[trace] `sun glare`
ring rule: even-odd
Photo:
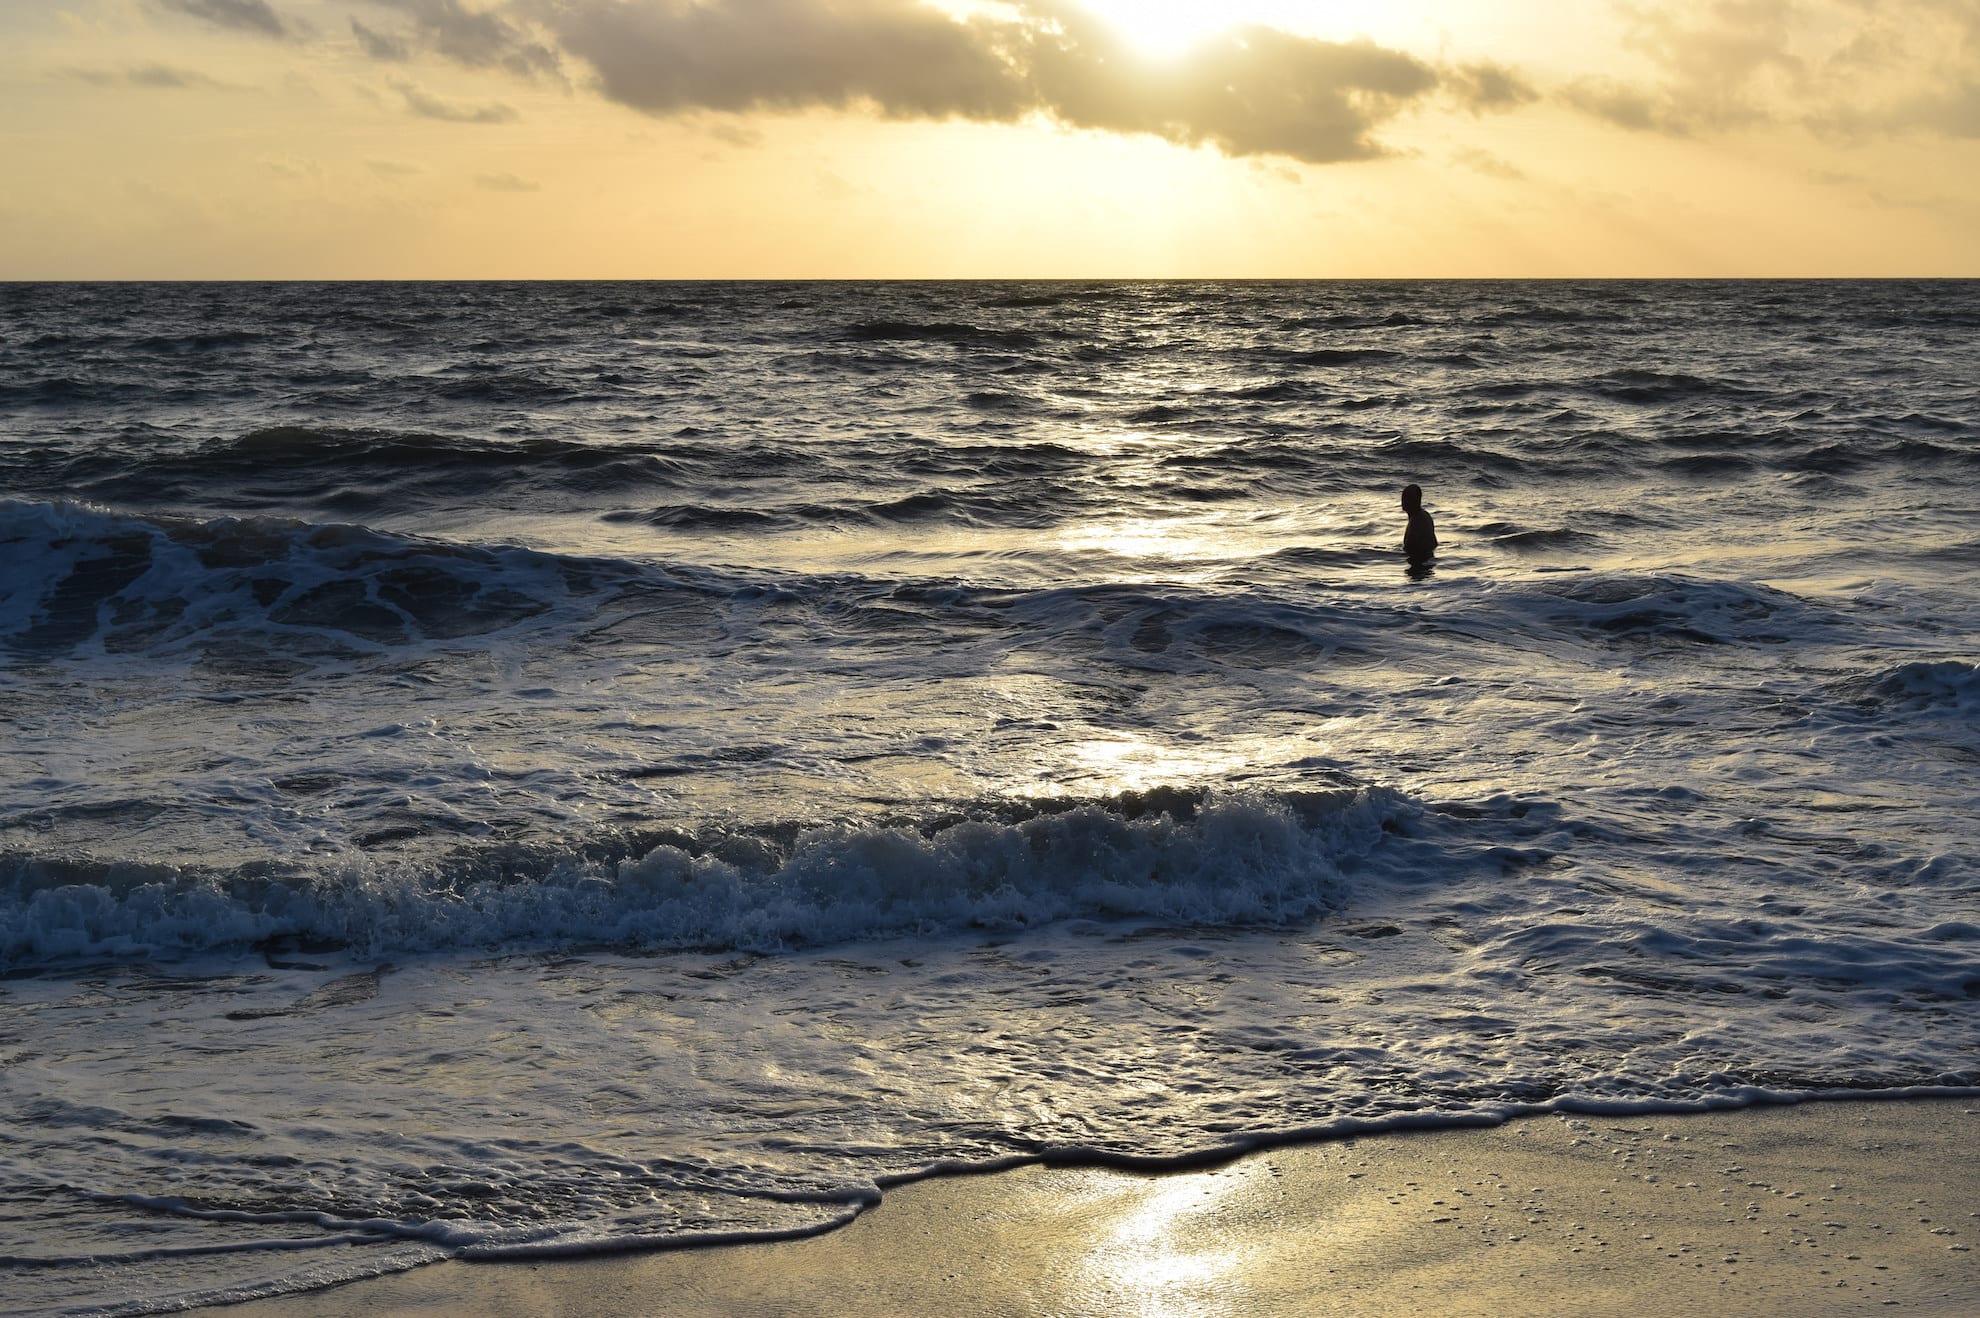
[[[1414,17],[1421,17],[1422,5],[1397,5],[1391,0],[1335,0],[1317,5],[1310,0],[1077,0],[1078,4],[1147,55],[1158,58],[1179,57],[1203,39],[1242,24],[1254,23],[1330,40],[1347,40],[1359,37],[1391,38]]]
[[[1199,0],[1081,0],[1081,5],[1140,50],[1153,57],[1167,58],[1181,55],[1204,38],[1228,28],[1240,19],[1231,6]]]

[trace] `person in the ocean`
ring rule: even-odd
[[[1401,492],[1401,505],[1409,520],[1403,542],[1403,548],[1408,561],[1414,566],[1422,566],[1433,557],[1438,544],[1432,518],[1421,506],[1422,492],[1417,484],[1409,484]]]

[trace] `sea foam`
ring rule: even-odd
[[[1211,926],[1282,925],[1322,915],[1347,899],[1342,867],[1364,856],[1418,806],[1380,788],[1274,795],[1167,793],[1102,802],[1009,802],[981,809],[988,817],[939,819],[921,825],[840,825],[762,829],[696,838],[683,835],[616,863],[499,851],[437,868],[353,860],[288,875],[266,865],[219,873],[156,866],[53,864],[18,855],[0,858],[0,965],[22,966],[78,957],[159,957],[262,944],[336,944],[371,955],[412,951],[582,947],[779,949],[890,935],[1024,929],[1070,919],[1140,917]]]

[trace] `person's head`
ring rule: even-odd
[[[1410,484],[1403,489],[1401,495],[1401,506],[1407,512],[1415,512],[1421,505],[1422,493],[1420,487],[1415,484]]]

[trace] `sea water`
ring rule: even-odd
[[[913,1175],[1045,1157],[1156,1166],[1294,1138],[1560,1109],[1637,1112],[1980,1083],[1980,283],[1719,283],[0,285],[0,1310],[140,1312],[309,1287],[452,1256],[509,1257],[828,1229]],[[1419,482],[1443,543],[1427,572],[1404,563],[1399,489]]]

